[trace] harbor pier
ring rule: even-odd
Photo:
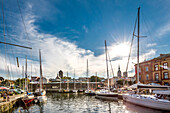
[[[3,102],[3,98],[0,98],[0,113],[6,112],[7,111],[12,108],[14,108],[12,107],[16,104],[17,100],[18,102],[20,98],[24,97],[24,94],[19,94],[21,95],[17,95],[11,96],[9,97],[9,101],[7,101]]]

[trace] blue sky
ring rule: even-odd
[[[96,0],[33,0],[23,1],[19,0],[28,36],[26,35],[17,3],[17,0],[9,0],[3,2],[6,26],[5,32],[6,34],[6,41],[19,44],[33,47],[32,51],[14,47],[6,46],[6,58],[5,55],[5,46],[0,44],[2,61],[1,72],[2,76],[6,77],[7,71],[7,66],[9,66],[10,76],[12,72],[14,77],[20,76],[21,68],[16,68],[16,64],[15,57],[19,57],[20,65],[24,65],[24,58],[27,54],[30,64],[28,68],[30,75],[36,76],[39,72],[38,61],[38,49],[42,49],[42,55],[44,71],[44,76],[49,78],[55,76],[60,69],[64,71],[64,73],[69,72],[72,77],[73,73],[73,69],[77,70],[77,76],[85,76],[86,66],[86,59],[89,59],[90,76],[97,72],[98,72],[100,76],[105,76],[105,74],[104,40],[107,40],[110,56],[114,60],[112,64],[114,68],[114,74],[116,77],[118,66],[119,64],[123,72],[125,71],[128,53],[135,21],[137,14],[137,8],[141,5],[141,35],[148,37],[140,39],[140,49],[141,61],[153,58],[162,53],[169,53],[170,43],[169,39],[170,31],[170,22],[169,20],[170,16],[169,12],[170,8],[170,2],[166,0]],[[136,62],[136,39],[135,39],[132,51],[132,55],[129,72],[134,72],[133,62]],[[0,18],[1,24],[0,28],[1,40],[4,41],[3,32],[3,18],[1,12]],[[33,56],[29,56],[31,52]],[[132,76],[134,73],[128,74]],[[2,5],[0,9],[2,11]]]

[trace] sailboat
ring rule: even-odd
[[[43,88],[43,81],[42,70],[41,57],[41,51],[39,48],[39,52],[40,66],[40,88],[36,89],[34,94],[37,98],[39,103],[40,102],[43,102],[47,100],[47,97],[45,96],[46,94],[46,92]]]
[[[98,92],[96,94],[96,98],[102,99],[105,100],[109,100],[118,101],[118,93],[114,93],[110,91],[109,78],[108,65],[107,54],[107,50],[106,39],[105,42],[105,46],[106,60],[107,76],[107,83],[108,81],[107,86],[108,84],[107,89],[102,89]]]
[[[95,92],[94,91],[89,89],[89,85],[88,72],[88,58],[87,60],[87,90],[85,90],[85,94],[88,95],[95,95]]]
[[[72,91],[73,93],[77,93],[79,91],[77,90],[76,90],[75,77],[75,69],[74,72],[74,80],[73,78],[74,85],[74,89]]]
[[[32,94],[28,92],[28,87],[27,74],[27,57],[26,55],[26,59],[25,70],[25,89],[26,93],[22,99],[23,103],[24,101],[25,106],[29,106],[27,105],[30,104],[35,101],[33,100],[35,99],[33,94],[32,96]]]
[[[69,93],[70,92],[69,85],[68,72],[67,73],[67,89],[63,91],[66,93]]]
[[[170,100],[169,95],[170,97],[170,90],[165,90],[167,91],[160,90],[162,91],[155,91],[155,92],[153,91],[154,94],[156,94],[156,96],[151,95],[147,95],[133,94],[126,94],[122,95],[123,97],[123,101],[124,101],[134,104],[142,106],[151,108],[156,109],[158,109],[170,111]],[[141,86],[140,82],[139,81],[139,36],[140,38],[139,32],[140,32],[139,30],[140,26],[139,28],[140,16],[140,6],[138,9],[138,33],[137,38],[138,36],[138,41],[137,58],[137,85],[136,83],[137,87],[137,92],[139,92],[139,86]],[[142,88],[147,87],[148,87],[148,85],[143,85]],[[151,86],[151,85],[149,86],[150,88]],[[135,26],[136,28],[136,23]],[[169,100],[168,99],[169,97]]]

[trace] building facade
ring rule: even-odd
[[[150,60],[142,62],[139,65],[139,80],[140,82],[145,84],[152,83],[157,83],[163,85],[170,85],[170,67],[169,69],[170,65],[170,53],[168,54],[160,54],[160,56]],[[136,81],[137,79],[137,65],[135,65],[135,71]]]

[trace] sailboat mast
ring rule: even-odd
[[[97,88],[97,71],[96,73],[96,90]]]
[[[68,71],[67,73],[67,90],[69,90],[69,84],[68,75]]]
[[[106,39],[105,41],[105,48],[106,58],[106,62],[107,74],[108,87],[109,91],[110,90],[109,85],[109,78],[108,65],[107,54],[107,50]]]
[[[42,71],[41,58],[41,50],[39,48],[39,53],[40,65],[40,92],[42,89],[42,83],[43,85],[42,81],[43,83],[42,78]]]
[[[27,55],[26,57],[25,70],[25,90],[28,91],[27,82]]]
[[[22,66],[22,78],[24,78],[24,66]],[[24,91],[24,87],[25,87],[23,82],[22,86],[23,84],[23,89]]]
[[[87,60],[87,77],[88,89],[86,90],[89,90],[89,85],[88,72],[88,58]]]
[[[138,37],[137,35],[138,40],[137,38],[138,43],[136,44],[138,44],[137,47],[138,47],[137,52],[137,83],[139,83],[139,40],[140,34],[139,36],[140,30],[140,6],[138,9]]]
[[[74,91],[76,89],[75,84],[75,68],[74,70],[74,82],[73,80],[74,84]]]

